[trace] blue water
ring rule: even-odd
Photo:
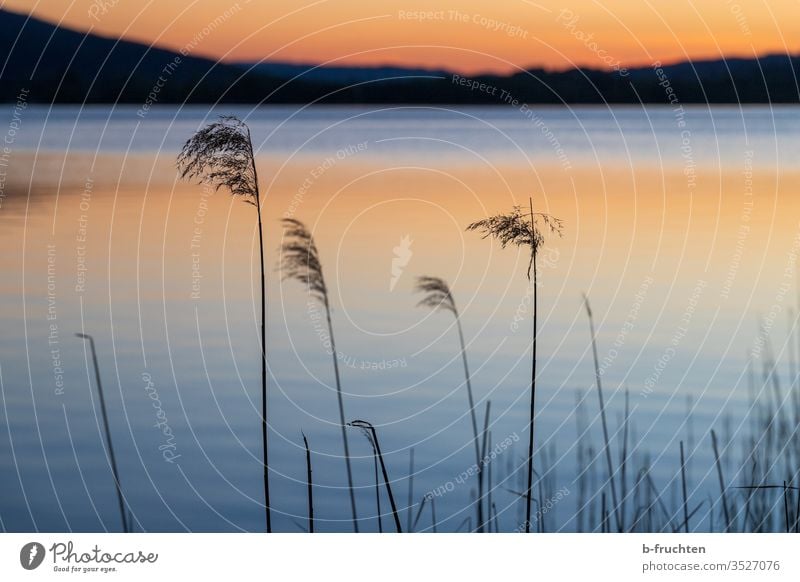
[[[734,442],[723,458],[731,481],[742,479],[739,439],[748,435],[747,363],[758,336],[758,318],[775,312],[767,331],[783,375],[789,372],[795,284],[792,244],[798,232],[794,186],[800,165],[800,116],[794,107],[688,107],[680,113],[665,107],[543,108],[528,112],[507,108],[250,108],[156,107],[142,119],[134,107],[29,107],[23,112],[2,165],[0,282],[2,407],[0,438],[0,526],[7,531],[117,531],[121,527],[88,345],[73,335],[82,331],[95,336],[121,484],[137,531],[260,531],[263,527],[255,222],[252,207],[177,179],[173,161],[183,142],[208,120],[229,112],[246,119],[254,138],[267,201],[269,412],[271,481],[275,530],[300,531],[307,525],[303,430],[312,448],[317,526],[320,531],[352,531],[332,368],[302,287],[274,272],[281,233],[275,220],[288,212],[314,227],[331,293],[347,419],[364,418],[376,425],[404,527],[425,493],[434,491],[439,531],[454,531],[471,515],[476,478],[461,479],[474,460],[463,372],[452,315],[415,308],[413,276],[427,274],[447,277],[460,304],[480,422],[491,399],[490,428],[498,453],[493,465],[493,495],[501,531],[519,528],[528,422],[530,331],[526,256],[462,232],[469,222],[534,197],[566,221],[565,237],[548,239],[542,275],[537,408],[537,473],[546,474],[551,492],[568,491],[545,516],[548,530],[574,530],[578,492],[576,398],[582,400],[589,429],[585,436],[597,452],[603,448],[588,329],[580,293],[589,292],[594,308],[615,459],[619,458],[625,389],[630,390],[633,465],[649,459],[668,506],[676,506],[679,440],[690,452],[692,508],[717,492],[708,429]],[[351,428],[350,441],[362,531],[377,531],[372,451],[362,433]],[[413,254],[397,275],[391,270],[396,248],[408,234]],[[413,507],[407,505],[410,448],[415,457]],[[693,518],[693,528],[709,529],[708,505]],[[393,529],[387,496],[382,492],[383,529]],[[605,481],[605,457],[596,457],[596,480]],[[416,529],[432,529],[428,507]]]
[[[379,142],[386,140],[380,154],[406,160],[427,160],[431,154],[444,155],[452,162],[465,161],[465,152],[474,151],[493,160],[515,163],[530,161],[559,163],[554,138],[574,164],[632,164],[658,167],[684,162],[684,138],[690,138],[694,160],[701,166],[711,168],[737,166],[745,148],[759,152],[755,162],[760,166],[773,168],[800,163],[795,141],[800,128],[796,108],[789,106],[687,106],[680,109],[666,106],[562,107],[538,107],[524,110],[507,107],[473,107],[389,106],[377,108],[350,107],[285,107],[205,106],[157,107],[142,115],[135,105],[46,107],[32,104],[26,111],[25,130],[16,137],[17,148],[51,151],[122,152],[175,152],[192,132],[220,115],[236,115],[247,120],[260,153],[289,157],[300,154],[328,154],[357,141]]]

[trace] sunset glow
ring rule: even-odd
[[[135,3],[110,0],[50,0],[46,3],[23,0],[8,0],[1,5],[6,9],[21,12],[75,29],[176,49],[192,44],[194,54],[230,61],[253,61],[268,60],[303,63],[335,63],[341,65],[395,65],[452,69],[469,73],[484,71],[510,72],[518,68],[541,67],[560,69],[581,66],[598,68],[627,67],[662,62],[794,52],[799,51],[800,21],[796,18],[798,5],[794,0],[721,0],[717,2],[694,2],[687,0],[665,3],[581,0],[569,2],[510,0],[498,4],[473,0],[438,0],[434,3],[386,1],[366,3],[349,0],[322,0],[300,4],[289,0],[253,1],[205,0]]]

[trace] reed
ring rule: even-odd
[[[423,294],[423,298],[418,302],[417,306],[427,307],[436,310],[441,310],[449,312],[454,316],[459,339],[463,366],[467,391],[469,410],[473,434],[473,440],[475,456],[475,462],[480,474],[481,459],[478,427],[475,408],[475,402],[473,393],[465,343],[459,311],[452,293],[446,281],[440,278],[428,276],[420,276],[416,281],[415,292]],[[479,497],[477,505],[477,519],[479,531],[483,528],[482,506]]]
[[[576,530],[580,533],[586,531],[587,509],[588,475],[590,468],[591,456],[587,454],[586,440],[587,422],[585,416],[584,400],[581,396],[580,392],[576,390],[575,397],[575,412],[576,430],[577,436],[576,440],[577,458],[577,485],[578,491],[576,521]]]
[[[314,521],[313,498],[312,472],[311,455],[308,441],[305,434],[301,431],[304,443],[306,461],[307,475],[307,493],[308,515],[308,519],[309,523],[308,528],[308,533],[314,533]]]
[[[610,485],[611,493],[611,500],[613,504],[611,513],[614,514],[618,532],[622,530],[622,521],[621,521],[615,481],[615,472],[613,466],[604,399],[602,390],[601,377],[595,331],[592,312],[588,297],[584,294],[584,302],[589,322],[595,373],[595,380],[599,401],[601,420],[604,442],[604,448],[607,465],[608,475],[608,481]]]
[[[532,364],[530,389],[529,436],[527,463],[527,475],[525,532],[530,533],[531,502],[532,498],[535,413],[536,355],[538,328],[538,277],[536,261],[539,249],[545,240],[542,230],[561,236],[563,229],[562,221],[547,214],[533,211],[532,197],[529,201],[529,213],[523,212],[519,206],[515,206],[510,213],[497,215],[468,224],[467,230],[480,232],[483,238],[493,238],[499,242],[502,248],[509,246],[527,247],[531,250],[527,273],[528,282],[532,283],[533,303],[532,355],[531,360]]]
[[[431,496],[431,511],[432,525],[432,529],[433,533],[437,533],[437,522],[435,506],[435,497]]]
[[[785,523],[786,533],[790,533],[791,529],[789,513],[788,490],[786,480],[783,483],[783,495],[784,509]]]
[[[437,533],[437,521],[435,509],[435,495],[428,493],[422,498],[415,518],[408,528],[409,533],[415,531],[423,510],[427,502],[430,501],[431,513],[432,529],[433,533]]]
[[[608,526],[608,513],[606,507],[606,494],[604,490],[601,494],[601,512],[602,520],[601,529],[601,533],[606,533],[609,531]]]
[[[383,476],[385,488],[386,488],[395,523],[397,533],[402,533],[401,525],[397,509],[383,456],[380,447],[376,431],[373,425],[367,421],[359,420],[354,420],[347,425],[369,431],[373,443],[379,460]]]
[[[484,533],[484,514],[482,510],[483,502],[484,469],[486,464],[488,429],[489,422],[491,401],[487,401],[486,406],[484,424],[482,435],[482,442],[481,453],[479,459],[479,463],[477,467],[478,475],[478,488],[477,505],[478,509],[477,516],[477,529],[478,533]]]
[[[412,518],[413,496],[414,463],[414,449],[412,446],[410,450],[408,488],[407,509],[406,513],[407,517],[406,531],[412,532]]]
[[[132,530],[128,518],[128,510],[125,503],[118,470],[110,432],[110,428],[104,395],[94,339],[91,335],[83,333],[76,333],[75,336],[84,340],[88,341],[90,348],[95,375],[104,429],[107,451],[107,456],[111,466],[118,502],[123,533],[128,533]]]
[[[486,451],[492,451],[492,435],[491,431],[487,431],[487,445],[484,449],[484,459],[486,459],[487,477],[487,503],[488,525],[488,530],[490,534],[492,530],[492,523],[493,519],[492,510],[494,503],[492,498],[493,492],[493,463],[487,457]]]
[[[383,533],[382,522],[381,516],[382,516],[380,500],[380,485],[378,469],[378,461],[377,448],[371,432],[362,428],[362,432],[369,442],[371,446],[373,453],[374,477],[376,504],[376,515],[379,533]]]
[[[797,503],[795,512],[794,531],[796,533],[800,533],[800,491],[798,491],[797,496]]]
[[[260,258],[261,322],[261,405],[262,457],[266,523],[266,532],[272,531],[269,485],[267,397],[266,314],[266,280],[264,256],[264,237],[262,221],[262,206],[253,146],[249,127],[235,116],[221,116],[218,122],[212,123],[195,133],[184,145],[177,159],[177,166],[183,179],[197,179],[218,189],[226,188],[234,197],[239,196],[247,203],[255,206],[258,229]]]
[[[628,444],[629,434],[630,409],[629,404],[629,392],[626,388],[625,393],[625,410],[623,422],[623,433],[622,448],[620,462],[620,477],[621,489],[620,512],[620,522],[624,531],[626,522],[625,517],[626,501],[628,496],[627,485]]]
[[[302,222],[286,217],[282,222],[284,229],[284,241],[281,247],[281,258],[280,269],[283,280],[293,279],[304,285],[312,299],[317,301],[324,307],[329,334],[336,386],[340,425],[343,444],[353,525],[354,531],[358,533],[359,529],[352,474],[351,461],[346,426],[337,350],[336,350],[328,291],[325,281],[320,256],[313,237]]]
[[[673,528],[673,533],[677,533],[680,529],[686,526],[688,529],[688,523],[691,518],[700,510],[705,502],[705,500],[697,505],[694,509],[685,516],[684,521],[680,524],[674,529]]]
[[[687,491],[686,468],[684,452],[684,444],[682,440],[680,442],[680,452],[681,474],[681,483],[683,504],[684,520],[683,526],[685,530],[685,533],[689,533],[689,523],[688,502]]]
[[[649,471],[646,474],[646,479],[650,492],[655,495],[655,499],[654,503],[657,503],[662,515],[666,522],[667,527],[669,527],[671,531],[675,531],[678,529],[672,525],[672,517],[675,513],[668,510],[662,498],[662,493],[658,491],[652,478]],[[663,527],[658,530],[663,531]]]
[[[713,429],[709,432],[711,433],[712,446],[715,458],[715,462],[717,470],[721,493],[721,497],[726,527],[725,532],[731,532],[731,520],[728,505],[726,491],[718,447],[717,439],[715,431]]]
[[[429,499],[433,499],[432,495],[426,494],[422,499],[418,507],[415,519],[414,518],[413,523],[409,523],[407,530],[409,533],[413,533],[415,531],[423,510],[428,500]]]

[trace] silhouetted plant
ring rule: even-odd
[[[362,433],[370,444],[373,452],[374,478],[376,502],[376,514],[378,526],[378,532],[383,533],[381,513],[380,494],[380,484],[378,466],[379,462],[378,459],[377,448],[371,432],[365,428],[362,428]]]
[[[97,386],[102,417],[108,452],[108,457],[111,467],[116,490],[123,532],[128,534],[132,529],[132,522],[130,512],[127,510],[123,495],[114,451],[111,438],[109,423],[102,384],[94,339],[91,335],[77,332],[74,336],[89,341],[90,348]]]
[[[402,533],[402,530],[398,513],[386,467],[382,454],[379,443],[376,430],[372,424],[366,421],[360,420],[354,420],[347,425],[361,429],[369,432],[371,436],[370,440],[378,457],[382,472],[394,519],[397,533]]]
[[[493,509],[495,505],[492,498],[493,490],[493,479],[492,474],[493,468],[493,464],[486,451],[492,451],[492,435],[491,431],[488,431],[485,437],[486,446],[484,446],[484,450],[483,457],[485,466],[487,469],[487,502],[488,524],[488,530],[490,534],[492,531],[492,523],[495,522],[495,532],[496,530],[496,511],[493,517]]]
[[[460,320],[460,316],[453,296],[447,282],[440,278],[428,276],[417,277],[415,292],[423,293],[424,297],[419,301],[418,306],[428,307],[435,310],[444,310],[452,313],[456,321],[460,344],[467,391],[470,415],[471,419],[476,466],[480,469],[481,461],[478,428],[473,394],[463,332]],[[479,531],[483,528],[482,506],[479,493],[479,501],[477,507],[478,514],[477,519]]]
[[[602,429],[603,433],[605,454],[612,500],[613,505],[611,513],[615,516],[617,531],[622,532],[623,526],[623,521],[620,516],[621,511],[618,502],[617,492],[615,482],[615,472],[613,465],[609,435],[606,416],[606,411],[602,388],[596,337],[592,312],[588,298],[585,294],[583,296],[589,322],[596,383],[599,402]]]
[[[407,506],[408,504],[407,513],[407,531],[412,532],[412,520],[413,494],[414,486],[413,488],[414,466],[414,448],[410,447],[409,474],[408,497]]]
[[[429,499],[432,499],[432,494],[426,493],[423,497],[418,507],[417,513],[415,518],[413,522],[407,529],[408,533],[412,533],[415,531],[425,505]]]
[[[487,464],[487,451],[489,430],[488,432],[491,401],[487,400],[486,405],[484,421],[484,425],[482,433],[482,441],[480,457],[477,467],[478,475],[478,493],[477,497],[478,509],[478,518],[479,522],[477,526],[477,531],[482,534],[485,527],[482,508],[483,502],[483,498],[484,470]],[[490,518],[491,502],[487,506],[488,509],[487,514]]]
[[[690,517],[688,511],[688,500],[687,489],[686,470],[686,466],[683,441],[681,440],[679,444],[680,448],[681,478],[682,499],[683,503],[682,503],[684,515],[684,521],[683,526],[685,530],[685,533],[689,533],[689,521]]]
[[[628,496],[627,467],[628,463],[628,445],[630,412],[629,399],[629,392],[626,388],[625,393],[625,410],[623,420],[623,434],[620,458],[620,478],[621,488],[620,511],[620,522],[624,529],[626,521],[625,517],[626,503]]]
[[[455,529],[455,533],[459,533],[466,524],[466,531],[472,531],[472,518],[471,516],[467,516],[460,522],[459,526]]]
[[[308,515],[309,524],[308,529],[309,533],[314,533],[314,521],[313,498],[312,469],[310,448],[305,434],[301,431],[304,443],[307,472],[307,493]]]
[[[318,251],[312,235],[301,221],[285,217],[282,221],[284,229],[284,241],[281,247],[281,258],[280,269],[283,280],[294,279],[303,284],[312,298],[320,302],[325,309],[334,368],[341,430],[343,442],[353,523],[355,532],[359,531],[353,484],[349,447],[347,435],[338,360],[331,317],[330,303]]]
[[[721,493],[721,498],[726,527],[725,528],[726,533],[731,532],[731,520],[728,506],[726,488],[721,465],[716,434],[712,428],[710,432],[711,435],[712,445]]]
[[[218,190],[222,188],[228,189],[232,195],[241,197],[256,208],[259,239],[261,286],[261,411],[263,470],[266,522],[267,533],[272,532],[269,486],[267,411],[266,334],[266,280],[264,260],[264,249],[260,191],[250,131],[246,124],[234,116],[221,116],[218,121],[208,125],[194,134],[184,145],[177,159],[177,164],[182,178],[197,179],[213,186]]]
[[[432,532],[437,534],[437,520],[435,508],[435,496],[432,495],[430,496],[431,506],[432,531]]]
[[[533,211],[532,198],[529,202],[530,212],[525,214],[519,206],[514,207],[510,213],[497,215],[472,223],[467,227],[467,231],[476,231],[482,234],[483,238],[493,238],[500,242],[501,247],[514,246],[520,247],[525,246],[530,249],[530,259],[527,271],[528,281],[532,279],[533,305],[532,362],[530,410],[530,431],[527,463],[528,467],[527,475],[525,532],[530,533],[531,503],[533,480],[533,463],[535,410],[536,354],[538,319],[538,276],[536,266],[537,252],[545,240],[540,228],[546,229],[549,233],[561,236],[563,229],[562,221],[547,214]]]
[[[424,495],[418,507],[417,513],[412,525],[408,527],[408,531],[413,533],[416,529],[418,523],[426,503],[430,500],[432,525],[432,532],[437,534],[437,521],[435,509],[435,495],[429,492]]]

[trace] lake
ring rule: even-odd
[[[630,517],[644,501],[633,494],[638,469],[647,466],[673,526],[682,522],[680,444],[684,444],[690,530],[720,530],[723,511],[709,430],[719,436],[720,466],[730,487],[752,482],[745,443],[762,438],[757,401],[788,417],[796,412],[797,340],[797,254],[800,249],[800,108],[767,106],[522,108],[370,107],[155,107],[142,117],[135,107],[29,106],[16,117],[8,105],[0,170],[0,280],[2,423],[0,434],[0,527],[7,531],[120,531],[120,519],[88,344],[74,333],[94,336],[121,485],[137,531],[262,531],[264,518],[261,473],[258,240],[255,208],[223,192],[179,179],[174,160],[186,138],[220,114],[238,115],[251,127],[265,202],[271,490],[275,530],[303,531],[307,524],[304,431],[312,451],[316,523],[319,531],[352,531],[332,362],[317,317],[320,311],[297,281],[281,281],[277,268],[284,216],[303,220],[316,238],[330,295],[347,419],[370,420],[377,430],[404,529],[427,493],[435,502],[437,531],[465,531],[475,518],[472,431],[457,330],[452,314],[416,306],[415,277],[428,274],[448,280],[460,312],[480,424],[490,400],[493,528],[513,532],[522,524],[530,390],[531,300],[526,249],[506,248],[465,230],[468,223],[527,204],[564,220],[564,237],[547,237],[539,253],[536,463],[544,530],[601,529],[602,504],[612,504],[584,292],[594,313],[614,476]],[[372,446],[358,430],[348,428],[361,531],[378,531]],[[783,497],[765,492],[761,502],[777,513],[764,529],[782,529]],[[382,529],[394,528],[387,497],[381,492]],[[793,431],[779,434],[786,450],[800,451]],[[434,529],[428,502],[415,529]],[[795,462],[789,458],[771,479],[779,485]],[[410,449],[414,448],[413,493],[409,507]],[[619,475],[623,447],[629,457],[627,477]],[[741,515],[745,493],[730,491]],[[629,395],[629,423],[624,423],[626,389]]]

